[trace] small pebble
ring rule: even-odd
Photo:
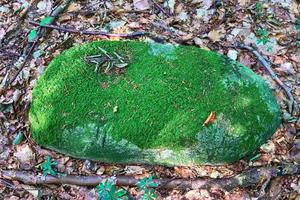
[[[238,52],[234,50],[229,50],[227,54],[227,56],[233,60],[237,60]]]

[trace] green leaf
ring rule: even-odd
[[[127,191],[122,188],[118,190],[116,190],[116,185],[112,182],[106,179],[104,183],[100,182],[97,187],[96,191],[98,194],[100,200],[124,200],[129,198],[126,195]]]
[[[13,145],[17,145],[21,143],[24,138],[24,133],[23,132],[19,132],[15,139],[13,141]]]
[[[297,18],[295,23],[296,25],[296,30],[300,30],[300,18]]]
[[[54,18],[49,16],[44,18],[43,19],[39,24],[41,26],[43,26],[51,23],[53,19]]]
[[[34,30],[31,30],[28,36],[28,41],[31,42],[32,42],[36,39],[37,35],[37,29],[32,29]]]
[[[122,197],[123,196],[127,193],[126,190],[122,189],[119,189],[116,194],[118,197]]]
[[[46,176],[48,174],[52,175],[56,175],[56,173],[52,168],[52,166],[54,166],[58,164],[55,162],[51,162],[51,158],[50,156],[46,156],[45,159],[45,160],[40,166],[43,172],[43,176]]]
[[[258,15],[262,15],[263,10],[262,3],[258,2],[255,4],[255,10]]]
[[[296,42],[296,45],[299,49],[300,47],[300,42],[298,42],[300,41]]]

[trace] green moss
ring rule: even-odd
[[[153,44],[130,41],[103,41],[90,43],[72,48],[64,52],[52,61],[43,75],[37,82],[33,92],[33,102],[30,111],[30,118],[33,136],[36,141],[43,146],[78,157],[100,160],[104,162],[137,163],[181,164],[220,163],[232,162],[253,151],[267,140],[274,132],[280,123],[279,108],[267,84],[250,70],[245,67],[218,54],[193,47]],[[94,66],[86,64],[83,57],[102,53],[97,47],[100,47],[111,53],[115,51],[130,54],[131,60],[124,75],[106,75],[94,72]],[[217,118],[215,122],[207,127],[201,125],[212,111],[216,113]],[[118,111],[113,111],[117,105]],[[101,87],[105,83],[108,87]]]

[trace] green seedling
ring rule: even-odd
[[[153,177],[151,176],[144,178],[138,181],[137,185],[139,190],[139,191],[143,191],[142,200],[153,200],[157,198],[157,194],[155,194],[155,192],[154,188],[155,188],[159,185],[153,181]]]
[[[45,159],[45,160],[40,166],[43,172],[42,175],[45,176],[48,174],[52,175],[56,175],[57,173],[53,170],[52,166],[56,166],[57,164],[56,162],[52,161],[51,162],[51,158],[50,156],[46,156]]]
[[[127,191],[122,188],[117,190],[116,185],[112,182],[107,180],[106,179],[104,183],[100,182],[97,187],[96,191],[98,194],[98,196],[99,200],[127,200],[128,198],[126,195]]]
[[[260,36],[257,41],[257,44],[260,44],[261,43],[265,45],[269,42],[270,42],[269,35],[269,33],[263,28],[261,28],[257,30],[258,35]]]

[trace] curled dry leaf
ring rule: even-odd
[[[211,112],[210,114],[203,124],[203,126],[206,126],[211,123],[215,120],[215,112]]]

